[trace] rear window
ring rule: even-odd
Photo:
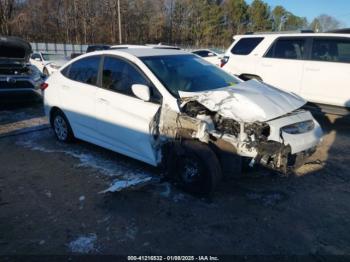
[[[340,62],[346,63],[350,63],[350,40],[346,39],[326,38],[313,39],[312,54],[312,60],[317,61]]]
[[[243,38],[238,41],[236,45],[232,48],[231,53],[238,55],[247,55],[251,53],[260,43],[264,38],[260,37],[252,37],[248,38]]]

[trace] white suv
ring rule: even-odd
[[[260,34],[240,35],[234,36],[234,41],[225,54],[223,69],[230,73],[238,76],[245,80],[254,78],[265,82],[279,88],[298,94],[308,101],[313,103],[344,107],[350,108],[350,34],[324,33],[283,33],[274,34],[270,34]]]

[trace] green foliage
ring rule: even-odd
[[[249,29],[253,31],[266,31],[271,29],[272,27],[272,22],[270,19],[270,8],[267,3],[266,3],[261,0],[254,0],[250,6],[249,5],[248,11],[250,22]]]

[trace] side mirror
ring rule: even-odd
[[[144,101],[149,101],[150,99],[150,88],[148,86],[140,84],[133,84],[131,88],[135,96],[139,98]]]
[[[36,58],[33,60],[37,61],[41,61],[41,59],[40,58]]]

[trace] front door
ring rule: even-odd
[[[156,114],[160,107],[160,102],[153,93],[152,101],[144,101],[134,96],[131,87],[134,84],[141,84],[148,85],[153,91],[151,82],[141,73],[137,67],[127,61],[117,57],[107,56],[104,59],[102,73],[102,88],[99,88],[96,99],[97,129],[100,135],[101,142],[111,149],[153,165],[157,165],[156,154],[154,147],[154,141],[151,132],[151,124]]]

